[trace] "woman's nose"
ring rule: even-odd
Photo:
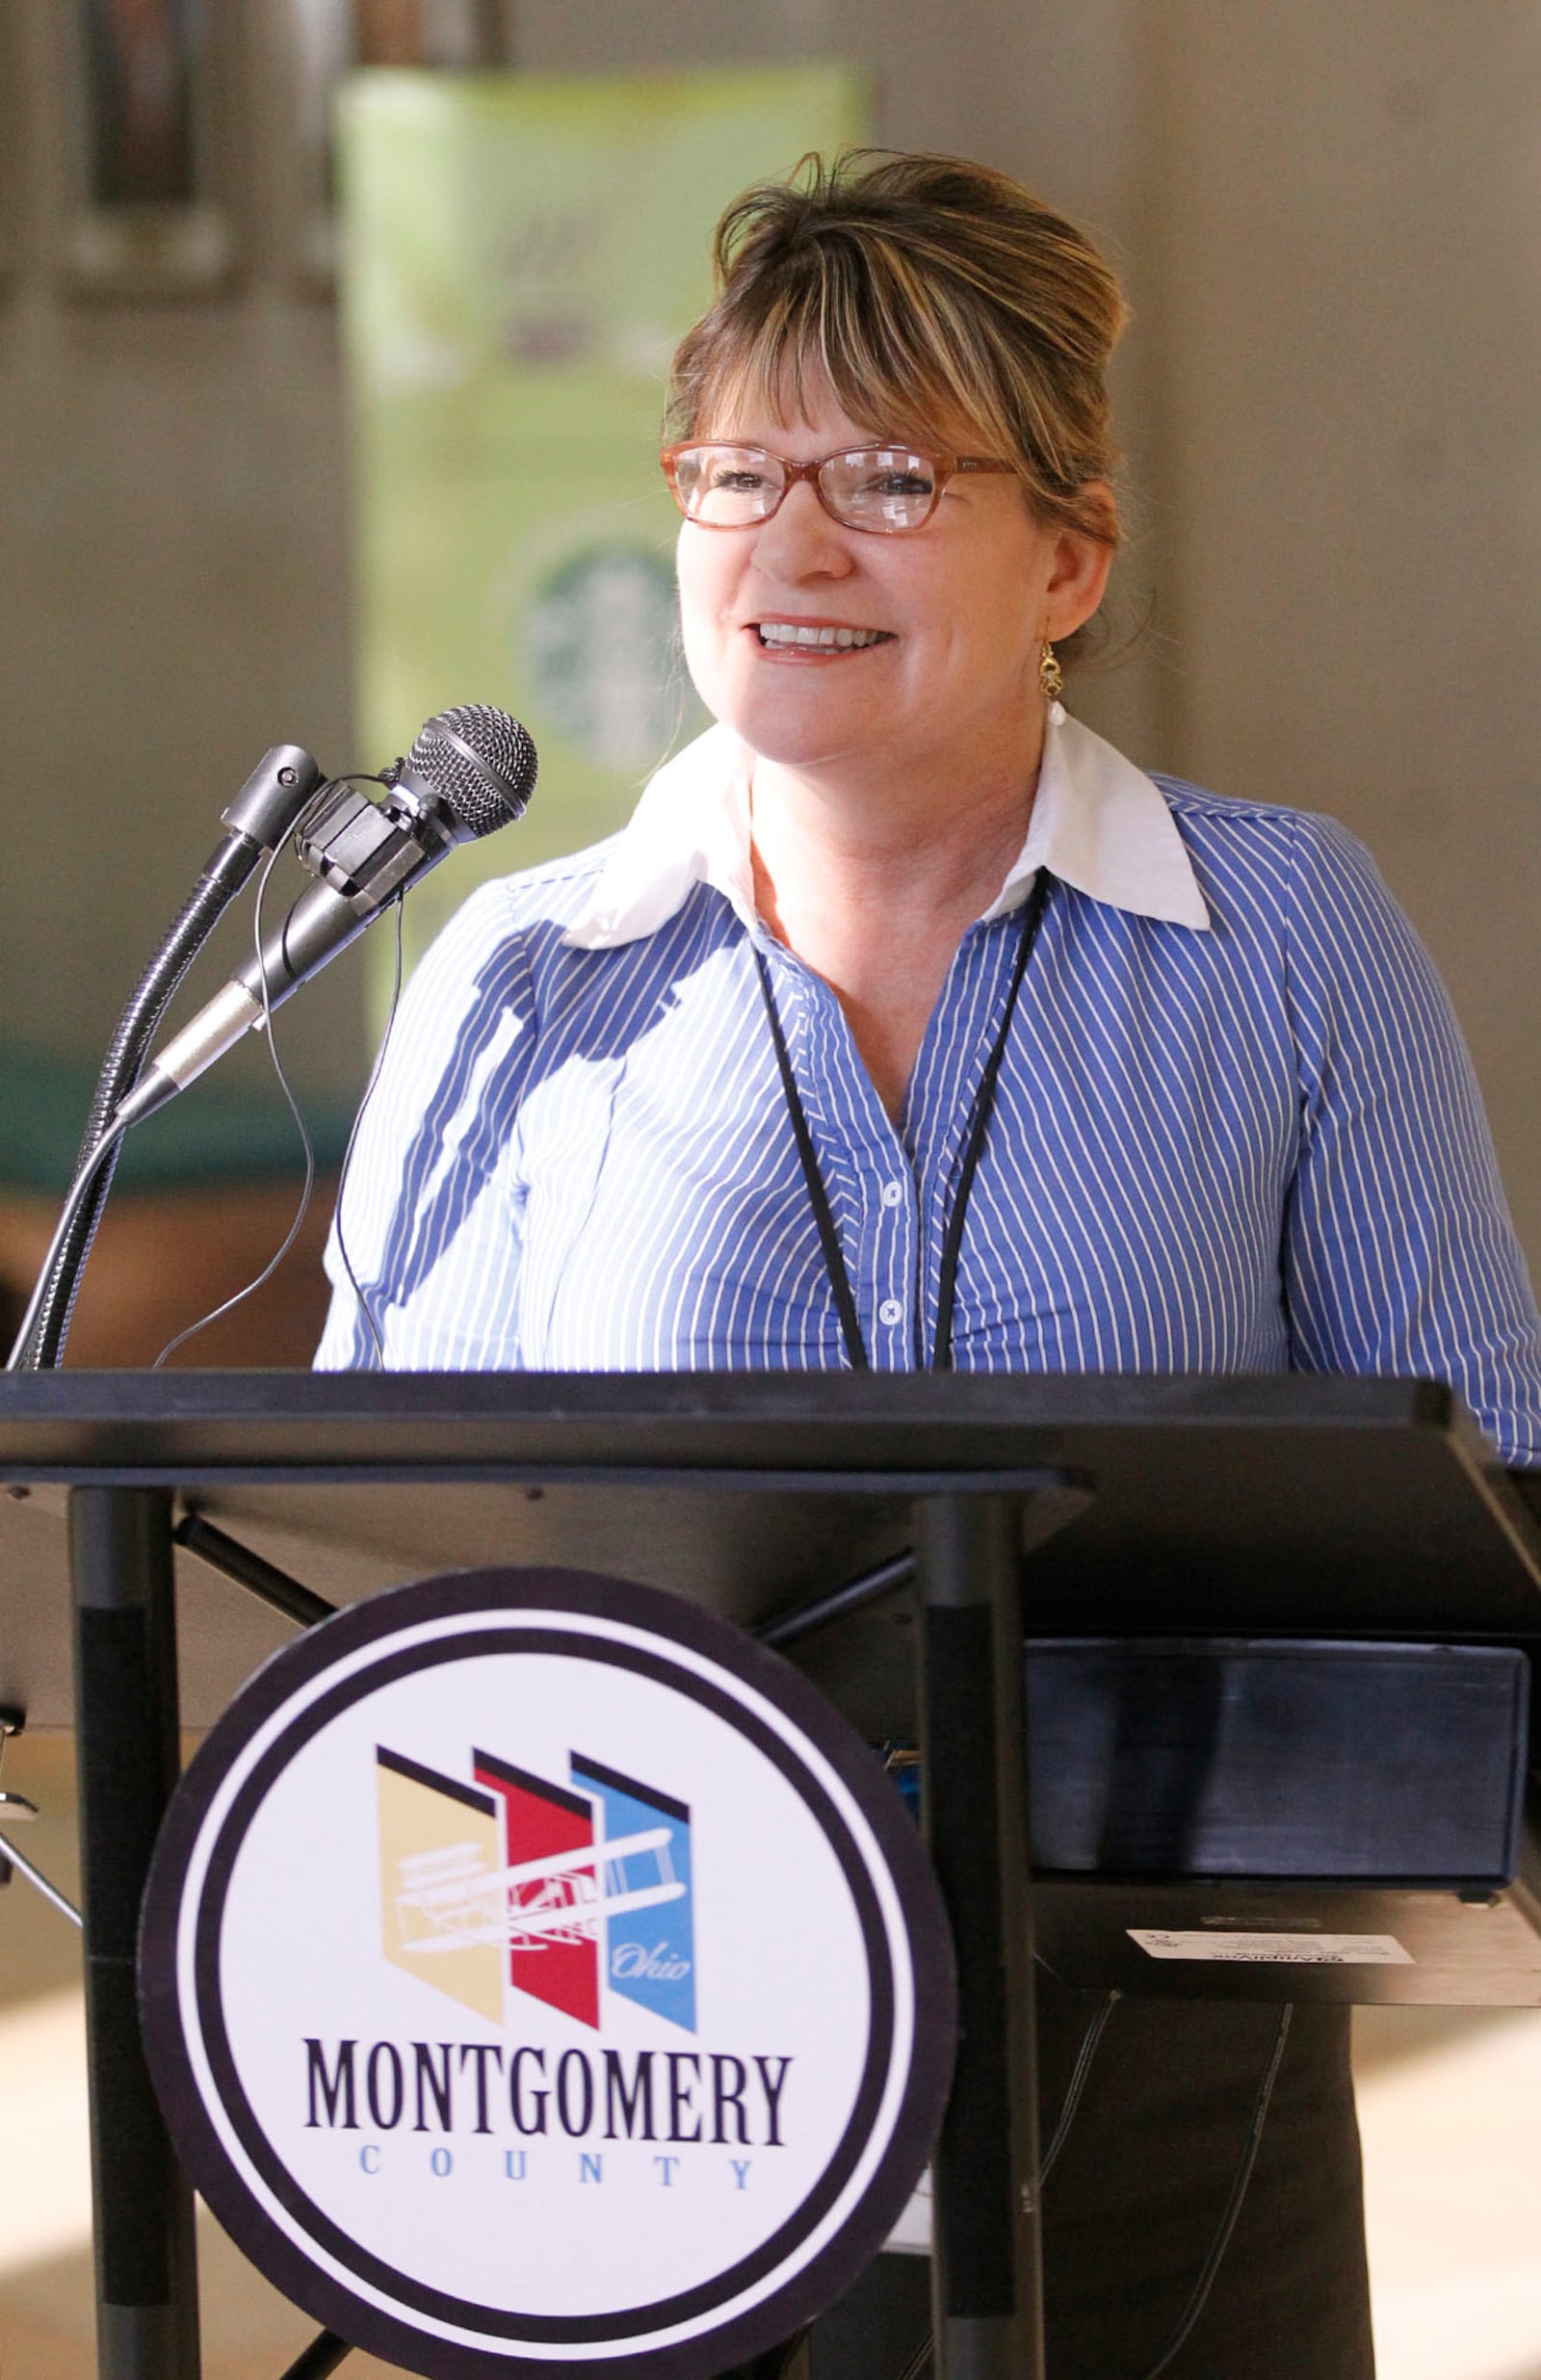
[[[852,535],[826,512],[813,484],[805,481],[791,484],[776,511],[757,530],[755,559],[760,567],[787,582],[814,576],[843,577],[856,566],[850,544]]]

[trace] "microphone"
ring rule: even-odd
[[[533,742],[519,720],[492,706],[466,705],[436,715],[424,725],[406,757],[385,772],[388,790],[379,803],[340,781],[309,824],[300,845],[300,857],[321,880],[304,891],[255,956],[152,1059],[138,1084],[113,1111],[112,1125],[127,1129],[167,1104],[316,973],[457,846],[495,831],[523,815],[535,783],[538,761]]]

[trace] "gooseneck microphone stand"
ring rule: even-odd
[[[229,831],[209,860],[120,1015],[97,1080],[73,1177],[75,1183],[99,1155],[118,1104],[139,1080],[167,1008],[190,967],[220,919],[262,860],[280,845],[323,782],[323,772],[312,755],[295,745],[272,747],[222,817]],[[118,1152],[107,1148],[52,1257],[47,1280],[17,1369],[53,1369],[61,1362],[79,1282],[109,1190]]]
[[[50,1370],[60,1363],[77,1285],[117,1164],[117,1138],[178,1093],[349,943],[457,845],[493,832],[523,815],[538,772],[535,746],[521,723],[491,705],[466,705],[433,715],[406,755],[377,780],[388,788],[379,805],[355,793],[353,775],[325,782],[315,759],[297,746],[274,747],[224,815],[230,833],[212,857],[122,1015],[100,1075],[68,1199],[8,1369]],[[150,1056],[150,1046],[170,999],[216,922],[263,858],[274,853],[308,812],[326,823],[300,845],[300,856],[319,880],[299,900],[281,929],[170,1045]]]

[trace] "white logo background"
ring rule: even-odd
[[[310,1679],[261,1727],[229,1767],[199,1826],[183,1891],[176,1941],[177,2001],[198,2096],[231,2165],[275,2227],[319,2269],[425,2335],[504,2356],[593,2363],[705,2334],[783,2287],[847,2222],[888,2147],[908,2077],[915,2025],[908,1934],[886,1863],[857,1804],[820,1749],[744,1682],[681,1643],[568,1610],[469,1611],[382,1636]],[[383,1956],[375,1777],[377,1745],[467,1782],[473,1746],[560,1784],[576,1750],[691,1805],[698,2005],[695,2033],[607,1992],[595,2030],[510,1988],[501,2029]],[[512,2317],[511,2337],[414,2307],[328,2249],[252,2160],[216,2083],[195,1987],[196,1922],[210,1856],[243,1784],[301,1711],[410,1644],[427,1648],[504,1625],[558,1628],[572,1639],[642,1648],[760,1718],[831,1799],[868,1879],[895,1986],[894,2027],[881,2065],[871,2133],[832,2206],[755,2280],[678,2320],[638,2319],[611,2341],[569,2343],[520,2332],[518,2317],[616,2317],[717,2282],[797,2215],[841,2146],[871,2048],[870,1965],[851,1888],[822,1824],[779,1766],[727,1720],[679,1689],[600,1658],[510,1652],[453,1658],[363,1691],[299,1748],[263,1795],[231,1870],[219,1943],[219,2002],[239,2082],[260,2132],[298,2190],[356,2245],[402,2279]],[[585,2052],[600,2087],[588,2134],[569,2138],[549,2101],[543,2137],[513,2128],[506,2072],[488,2077],[488,2133],[478,2132],[475,2077],[458,2045],[544,2048],[547,2088],[563,2051]],[[699,2055],[702,2142],[604,2138],[605,2049],[655,2053],[654,2132],[669,2129],[664,2053]],[[770,2145],[764,2091],[745,2090],[751,2141],[712,2141],[711,2053],[788,2060],[776,2113],[782,2146]],[[307,2124],[305,2037],[357,2041],[357,2131]],[[454,2131],[415,2129],[409,2045],[455,2043]],[[393,2041],[408,2059],[407,2104],[400,2125],[381,2131],[364,2105],[363,2061],[376,2041]]]

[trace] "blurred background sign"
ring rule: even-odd
[[[567,78],[376,71],[351,78],[341,98],[342,291],[354,443],[358,744],[382,757],[405,747],[424,717],[456,701],[496,702],[527,721],[541,755],[540,784],[527,823],[442,867],[405,908],[410,960],[478,879],[602,839],[623,823],[643,781],[680,741],[706,723],[679,658],[672,560],[677,516],[656,463],[666,370],[675,341],[710,300],[709,230],[722,207],[751,180],[784,174],[807,149],[831,149],[865,136],[861,85],[849,70],[827,65],[687,74]],[[389,976],[391,953],[376,951],[378,974]]]

